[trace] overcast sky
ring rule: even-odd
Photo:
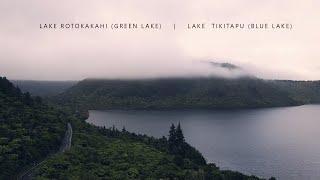
[[[109,78],[128,77],[154,77],[159,76],[224,74],[217,69],[205,67],[196,63],[206,60],[231,63],[241,66],[249,72],[263,78],[280,79],[320,79],[320,20],[320,0],[270,0],[266,1],[248,0],[206,0],[200,1],[174,0],[98,0],[94,1],[88,0],[57,0],[53,1],[33,0],[24,1],[18,0],[0,0],[0,75],[13,79],[54,80],[78,80],[90,77],[105,77]],[[164,26],[159,31],[129,30],[115,31],[107,30],[44,30],[39,28],[39,24],[52,23],[131,23],[160,23]],[[199,30],[187,30],[186,23],[212,23],[290,23],[294,26],[292,30]],[[177,30],[172,30],[171,25],[176,22]]]

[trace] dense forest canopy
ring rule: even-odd
[[[132,179],[175,179],[198,180],[254,180],[260,178],[253,176],[248,176],[237,172],[225,170],[221,170],[214,164],[207,164],[203,156],[199,152],[184,141],[182,130],[180,126],[171,130],[168,138],[165,137],[158,139],[144,135],[139,135],[126,131],[124,127],[121,131],[114,128],[99,128],[77,121],[73,121],[73,125],[75,129],[73,147],[69,152],[57,154],[46,161],[43,166],[37,169],[34,175],[36,179],[63,179],[67,177],[67,179],[117,179],[121,180]]]
[[[43,103],[41,98],[37,97],[33,97],[28,93],[23,93],[4,77],[0,77],[0,173],[0,179],[5,179],[5,177],[16,175],[23,168],[43,158],[50,153],[54,152],[58,149],[66,127],[66,120],[64,112],[55,109]]]
[[[87,79],[80,82],[56,98],[59,103],[76,105],[83,109],[155,109],[204,108],[212,109],[215,108],[249,108],[266,107],[289,106],[320,102],[320,81],[288,81],[266,80],[248,77],[242,78],[230,79],[210,77],[211,78],[173,78],[151,79],[123,80],[93,79]]]

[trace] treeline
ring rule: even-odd
[[[285,81],[270,81],[259,79],[246,77],[237,79],[209,78],[178,78],[156,79],[124,80],[103,80],[88,79],[80,82],[55,99],[61,104],[68,104],[77,108],[86,110],[91,109],[178,109],[205,108],[209,109],[226,108],[249,108],[266,107],[289,106],[320,102],[320,83],[316,81],[315,82]]]
[[[190,163],[199,166],[205,165],[206,161],[200,152],[193,147],[186,143],[184,137],[181,127],[179,123],[176,129],[174,124],[171,125],[168,138],[164,136],[158,139],[159,138],[150,137],[146,135],[136,134],[128,131],[124,128],[120,131],[114,127],[107,129],[105,127],[100,129],[100,132],[108,137],[117,137],[126,138],[133,140],[139,141],[151,146],[163,152],[165,152],[175,156],[174,162],[181,167],[187,166]]]
[[[20,89],[16,87],[4,77],[0,77],[0,179],[9,179],[15,177],[24,168],[40,160],[47,155],[54,152],[59,148],[60,140],[64,135],[66,120],[64,112],[55,109],[43,103],[41,98],[37,97],[33,97],[28,93],[22,93]]]

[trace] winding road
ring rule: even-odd
[[[65,133],[65,135],[62,141],[59,151],[56,153],[63,152],[70,150],[72,141],[72,133],[73,135],[72,127],[70,123],[67,123],[67,129]],[[32,175],[34,170],[39,167],[50,157],[55,154],[48,155],[45,159],[34,165],[27,170],[20,174],[17,178],[19,180],[28,180],[32,179]]]
[[[70,123],[68,123],[67,126],[67,130],[64,137],[60,148],[60,152],[64,152],[68,150],[70,150],[71,146],[72,138],[72,127]]]

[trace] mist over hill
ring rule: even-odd
[[[221,63],[213,61],[203,61],[204,63],[208,63],[215,67],[219,67],[228,69],[229,70],[237,70],[241,69],[240,67],[230,63]]]
[[[170,78],[182,78],[205,77],[213,77],[234,78],[245,77],[256,78],[252,75],[251,75],[242,68],[236,65],[230,63],[211,61],[203,61],[199,62],[195,62],[191,64],[186,63],[181,65],[181,70],[177,74],[173,74],[149,76],[144,76],[122,77],[123,76],[115,77],[102,77],[98,79],[147,79]],[[68,89],[75,85],[79,81],[54,81],[32,80],[10,80],[14,85],[18,87],[24,92],[29,92],[33,95],[45,97],[46,96],[52,96],[57,95],[64,92]]]
[[[242,67],[229,63],[210,61],[202,61],[202,65],[218,72],[204,76],[197,75],[193,76],[180,76],[140,78],[88,78],[77,83],[73,81],[60,82],[38,81],[14,81],[21,89],[32,93],[32,94],[44,96],[53,95],[53,100],[63,104],[76,104],[80,108],[88,110],[89,109],[181,109],[198,108],[215,109],[248,108],[275,107],[300,105],[320,102],[320,81],[302,81],[280,80],[266,80],[258,78],[248,72]]]

